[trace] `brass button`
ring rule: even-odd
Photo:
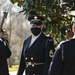
[[[27,56],[25,59],[27,60]]]
[[[35,75],[34,73],[33,75]]]
[[[33,60],[33,57],[31,57],[31,60]]]
[[[32,64],[32,67],[34,67],[34,64]]]
[[[28,62],[28,65],[31,65],[31,62]]]

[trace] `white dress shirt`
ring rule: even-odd
[[[36,36],[32,35],[32,36],[29,46],[30,47],[40,35],[41,33],[40,34]]]

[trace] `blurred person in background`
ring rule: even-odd
[[[6,12],[2,12],[4,13],[0,26],[0,75],[9,75],[9,72],[7,60],[11,55],[11,52],[9,47],[8,36],[7,32],[3,29],[2,29],[4,21],[5,21],[5,17],[6,18],[8,13]]]
[[[67,24],[65,27],[65,31],[66,41],[71,39],[73,37],[72,26],[73,25]]]
[[[68,23],[65,27],[65,40],[61,41],[57,46],[57,48],[61,46],[60,45],[64,42],[69,40],[73,37],[72,26],[69,24]]]
[[[7,58],[9,58],[11,56],[11,52],[6,43],[3,39],[4,38],[0,38],[0,75],[9,75],[9,71],[8,67]]]
[[[72,30],[72,31],[74,35],[72,38],[67,41],[64,42],[60,44],[60,47],[58,48],[57,49],[55,52],[52,60],[49,68],[49,74],[47,75],[75,75],[75,23],[73,23]]]

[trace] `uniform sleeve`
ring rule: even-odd
[[[43,74],[45,75],[48,75],[48,71],[50,63],[52,59],[52,57],[54,53],[55,49],[54,48],[54,43],[52,39],[48,39],[46,42],[45,49],[46,53],[45,51],[45,58],[44,69],[43,73],[44,72]]]
[[[61,49],[59,47],[55,52],[52,60],[49,68],[49,74],[47,75],[62,75],[60,74],[61,72],[62,60],[62,56]]]
[[[25,67],[25,61],[23,53],[24,51],[24,45],[23,43],[23,47],[20,59],[19,67],[18,70],[17,75],[22,75],[24,71]]]

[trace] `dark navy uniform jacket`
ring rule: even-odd
[[[21,56],[20,63],[17,75],[22,75],[25,69],[25,71],[26,75],[48,75],[49,64],[50,64],[53,54],[55,50],[54,49],[54,44],[52,38],[49,38],[42,33],[35,41],[31,46],[30,49],[28,46],[30,42],[31,38],[31,36],[26,40],[24,41],[23,48]]]
[[[7,61],[7,57],[8,59],[11,55],[11,52],[7,44],[3,38],[0,38],[0,75],[9,75],[8,66]]]
[[[67,41],[61,44],[59,48],[55,51],[54,56],[52,60],[52,62],[49,69],[49,75],[75,75],[75,39],[71,39],[70,41]]]

